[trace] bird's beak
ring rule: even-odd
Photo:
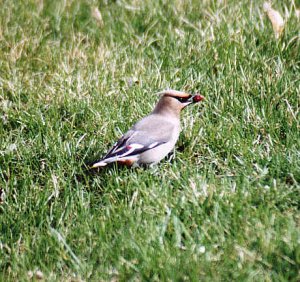
[[[203,100],[204,98],[203,96],[199,94],[194,94],[196,95],[192,95],[188,100],[188,102],[193,103],[197,103]]]

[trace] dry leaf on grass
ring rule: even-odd
[[[97,22],[100,27],[102,27],[104,24],[103,19],[101,13],[98,8],[99,7],[92,7],[91,11],[91,15]]]
[[[283,31],[284,27],[284,20],[278,11],[274,10],[269,2],[265,2],[263,5],[263,8],[264,10],[267,14],[270,21],[271,21],[275,36],[276,39],[279,39]]]

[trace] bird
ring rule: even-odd
[[[174,148],[180,133],[180,111],[189,105],[197,103],[203,100],[205,98],[198,93],[193,95],[180,91],[170,89],[157,93],[161,97],[151,113],[143,118],[132,126],[113,146],[104,157],[92,165],[92,168],[99,168],[115,162],[128,166],[155,165],[168,155]]]

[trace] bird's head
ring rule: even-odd
[[[175,113],[179,114],[182,109],[191,104],[197,103],[203,100],[204,98],[202,95],[198,94],[194,94],[194,95],[179,91],[175,90],[167,90],[157,93],[162,96],[161,97],[154,111],[163,113],[165,111],[169,112],[171,111]]]

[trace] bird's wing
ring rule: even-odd
[[[116,157],[122,158],[125,157],[134,156],[156,147],[169,141],[159,138],[159,140],[149,136],[147,132],[143,131],[136,131],[130,130],[120,139],[117,142],[105,156],[103,159],[106,159]]]
[[[174,127],[173,123],[163,122],[156,119],[152,120],[153,119],[150,115],[133,126],[124,136],[120,138],[104,157],[98,162],[94,165],[99,166],[101,164],[106,165],[107,162],[111,162],[122,159],[131,157],[133,158],[142,153],[146,151],[154,148],[163,144],[167,143],[171,138]]]

